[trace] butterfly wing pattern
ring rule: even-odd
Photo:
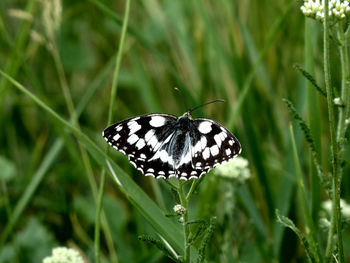
[[[163,114],[149,114],[125,120],[112,125],[104,130],[102,134],[106,141],[117,150],[128,156],[131,163],[146,176],[152,176],[158,178],[166,178],[175,177],[184,180],[198,178],[203,174],[207,173],[210,169],[237,156],[241,151],[241,147],[239,142],[232,133],[215,121],[208,119],[192,119],[191,114],[187,112],[179,118],[173,115]]]

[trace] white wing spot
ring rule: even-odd
[[[226,151],[226,155],[230,155],[231,154],[231,150],[228,148],[229,149],[226,149],[225,153]]]
[[[150,140],[147,141],[148,146],[149,145],[154,149],[158,142],[157,138],[155,137],[157,136],[153,136]]]
[[[212,123],[208,121],[203,121],[199,124],[198,129],[202,134],[208,134],[212,129]]]
[[[193,148],[193,152],[196,153],[201,151],[202,147],[201,141],[198,141],[194,147]]]
[[[220,133],[216,135],[215,134],[214,139],[215,141],[219,148],[220,146],[221,148],[222,140],[223,142],[221,135],[221,133]]]
[[[127,140],[128,143],[132,145],[133,144],[137,141],[138,141],[139,137],[135,134],[132,134]]]
[[[162,162],[168,162],[168,156],[169,158],[167,151],[165,150],[161,150],[159,153],[159,158],[160,158]]]
[[[146,145],[144,139],[139,139],[135,146],[136,146],[139,151],[141,149]]]
[[[229,144],[232,146],[234,143],[234,141],[233,140],[229,140]]]
[[[204,159],[208,159],[210,156],[210,151],[208,147],[206,147],[203,152],[202,154]]]
[[[215,145],[211,147],[210,150],[212,156],[215,156],[219,154],[219,147],[216,145]]]
[[[137,122],[133,121],[131,121],[127,124],[130,130],[129,133],[129,135],[133,134],[139,130],[141,129],[141,124],[140,126]]]
[[[152,117],[151,118],[151,119],[149,123],[152,127],[160,127],[164,125],[166,121],[166,119],[164,117],[160,116],[154,116]]]
[[[205,148],[207,144],[207,140],[205,136],[202,136],[200,142],[201,142],[201,146],[203,150]]]
[[[145,135],[145,141],[147,142],[152,138],[154,134],[154,130],[152,129],[148,131]]]
[[[117,141],[121,136],[118,134],[116,134],[113,138],[114,141]]]
[[[118,125],[120,126],[116,127],[116,131],[119,132],[123,129],[123,126],[122,125]]]
[[[147,158],[145,154],[141,153],[140,156],[140,158],[145,159]]]
[[[136,163],[132,161],[130,161],[131,164],[136,168],[137,168]]]

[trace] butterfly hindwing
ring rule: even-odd
[[[201,118],[199,119],[193,119],[193,125],[195,127],[191,129],[192,160],[193,166],[198,169],[211,169],[219,164],[229,160],[237,156],[241,152],[241,147],[239,142],[231,132],[218,123],[212,120],[208,119]]]

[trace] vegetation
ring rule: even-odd
[[[350,80],[348,45],[350,8],[346,1],[243,1],[179,1],[165,0],[123,1],[1,0],[0,8],[0,262],[54,262],[54,257],[74,257],[77,262],[259,262],[350,262],[349,204],[350,188],[349,144]],[[226,103],[211,104],[193,112],[194,117],[207,117],[218,121],[234,133],[242,145],[241,158],[236,158],[235,163],[214,170],[197,180],[186,181],[156,179],[143,176],[130,164],[125,156],[109,147],[100,134],[111,123],[146,113],[159,112],[181,115],[185,112],[181,96],[173,88],[179,88],[190,108],[215,99],[224,99]]]

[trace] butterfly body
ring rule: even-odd
[[[111,146],[128,156],[131,163],[144,174],[158,178],[165,178],[176,177],[180,179],[187,180],[193,178],[199,178],[202,174],[206,173],[212,168],[219,164],[237,156],[241,150],[240,142],[226,129],[215,121],[208,119],[192,119],[190,112],[187,112],[179,118],[173,115],[163,114],[148,114],[122,121],[106,128],[103,132],[102,135]]]

